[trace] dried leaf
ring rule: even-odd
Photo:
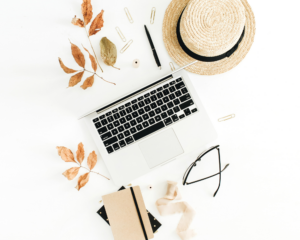
[[[93,152],[89,154],[87,161],[88,166],[90,170],[92,170],[96,164],[97,162],[97,156],[94,150]]]
[[[84,27],[84,22],[80,19],[76,17],[76,14],[75,16],[72,20],[71,23],[76,26],[83,27]]]
[[[89,36],[95,35],[96,33],[100,31],[103,26],[104,22],[103,17],[104,10],[100,10],[102,11],[96,16],[91,25],[89,31]]]
[[[114,66],[115,62],[116,64],[117,56],[117,50],[115,44],[113,44],[110,40],[105,37],[103,37],[100,42],[100,46],[101,56],[105,64],[109,66]]]
[[[79,163],[82,164],[82,163],[84,159],[84,153],[85,155],[83,144],[81,143],[78,144],[78,149],[76,153],[76,157]]]
[[[58,153],[60,157],[61,155],[62,160],[64,160],[66,162],[72,162],[76,163],[75,158],[74,160],[74,156],[71,150],[65,147],[57,147]]]
[[[94,75],[93,75],[89,77],[84,81],[83,85],[81,85],[81,88],[85,90],[89,87],[92,87],[94,82]]]
[[[91,21],[93,14],[92,9],[91,0],[83,0],[83,2],[81,6],[82,13],[84,18],[85,25],[86,25]]]
[[[95,72],[97,71],[97,64],[94,56],[90,54],[90,53],[87,49],[83,47],[89,54],[90,62],[91,60],[92,67]]]
[[[89,180],[89,173],[84,173],[86,174],[81,175],[78,180],[78,184],[77,184],[76,188],[78,191],[83,187],[84,187]]]
[[[79,171],[80,167],[73,167],[69,169],[64,172],[63,175],[69,180],[70,180],[74,179],[77,175]]]
[[[80,82],[84,73],[84,71],[80,72],[72,76],[69,81],[69,87],[73,87],[74,86]]]
[[[59,57],[59,62],[61,67],[64,71],[65,72],[68,74],[71,73],[77,72],[77,70],[74,70],[69,68],[65,66],[60,58]]]
[[[74,44],[70,42],[71,44],[71,46],[72,54],[74,58],[78,65],[84,68],[85,66],[85,59],[83,54],[79,48],[79,47]]]

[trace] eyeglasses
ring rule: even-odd
[[[214,197],[215,197],[220,187],[221,181],[221,174],[229,165],[230,164],[226,164],[222,171],[221,169],[221,165],[220,152],[219,145],[212,147],[209,149],[200,154],[197,158],[188,168],[185,173],[183,177],[183,185],[188,185],[205,180],[215,176],[219,175],[219,183],[218,187],[213,196]],[[197,166],[197,162],[199,161],[200,162],[203,157],[210,152],[214,151],[212,150],[217,150],[218,152],[219,168],[219,172],[210,176],[194,181],[190,182],[187,182],[188,177],[193,168]]]

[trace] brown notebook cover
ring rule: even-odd
[[[151,239],[154,237],[153,233],[148,216],[139,185],[131,188],[126,189],[110,194],[106,195],[102,197],[106,211],[112,231],[115,240],[140,240]]]

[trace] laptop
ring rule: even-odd
[[[196,149],[200,149],[217,138],[217,134],[187,74],[183,69],[190,64],[144,87],[127,94],[122,97],[83,116],[83,118],[92,136],[105,163],[113,181],[117,186],[129,184],[133,180],[158,168],[178,158],[182,158],[190,152]]]

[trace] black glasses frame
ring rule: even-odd
[[[226,164],[222,171],[221,168],[221,162],[219,145],[215,146],[214,146],[200,154],[197,158],[188,168],[185,173],[183,177],[183,185],[188,185],[202,181],[218,175],[219,175],[219,183],[218,187],[213,196],[214,197],[215,197],[220,187],[221,181],[221,174],[229,165],[230,164]],[[219,172],[210,176],[204,178],[191,182],[187,182],[187,179],[191,171],[198,161],[200,162],[202,157],[206,156],[205,155],[215,149],[216,149],[217,149],[218,153],[219,163]]]

